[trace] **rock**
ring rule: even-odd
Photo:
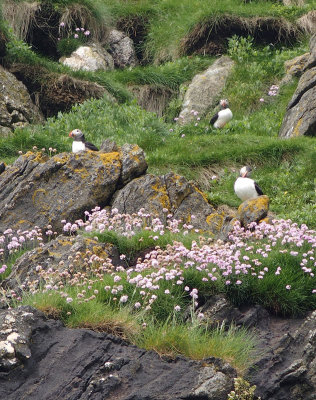
[[[34,105],[26,88],[23,84],[15,78],[15,76],[0,66],[0,89],[1,87],[0,96],[0,134],[7,134],[18,127],[22,127],[30,123],[40,123],[44,120],[42,115],[38,108]]]
[[[110,259],[113,265],[118,265],[119,261],[119,255],[117,249],[112,245],[108,243],[101,243],[91,238],[79,235],[75,236],[67,236],[61,235],[56,238],[43,245],[28,251],[22,255],[12,267],[11,273],[5,280],[0,283],[0,287],[4,288],[10,296],[9,289],[14,291],[19,294],[22,286],[24,292],[36,290],[42,282],[40,277],[46,273],[49,268],[51,272],[47,274],[49,283],[53,286],[60,280],[60,276],[54,273],[57,271],[61,273],[67,271],[68,280],[73,279],[73,275],[82,272],[90,270],[94,260],[94,270],[101,266]]]
[[[280,137],[286,138],[306,135],[307,136],[316,136],[316,35],[314,35],[310,42],[311,51],[305,67],[305,71],[299,81],[298,86],[287,108],[287,111],[282,124],[279,134]]]
[[[122,167],[121,178],[121,182],[124,186],[133,179],[142,175],[146,172],[148,166],[146,161],[144,151],[137,145],[125,144],[121,147]]]
[[[315,361],[316,353],[316,312],[314,311],[305,318],[295,319],[287,319],[269,316],[262,319],[256,330],[258,343],[258,347],[266,350],[262,353],[258,352],[254,365],[250,368],[246,374],[246,379],[257,386],[255,394],[263,400],[275,400],[298,399],[311,400],[315,399],[316,387],[316,365]]]
[[[42,313],[29,307],[20,307],[15,310],[0,310],[0,320],[9,320],[7,327],[22,336],[24,331],[26,355],[12,370],[0,374],[0,397],[9,400],[23,399],[26,393],[29,400],[36,400],[40,399],[51,400],[59,398],[65,400],[87,399],[94,400],[106,399],[111,400],[118,399],[118,392],[120,400],[175,400],[199,398],[207,400],[226,400],[228,394],[233,387],[233,379],[237,372],[228,364],[216,358],[209,358],[200,362],[189,360],[183,357],[178,357],[174,360],[166,361],[158,354],[129,345],[119,338],[103,333],[99,333],[83,329],[69,329],[63,326],[61,322],[47,319]],[[18,319],[22,322],[18,325],[13,321]],[[8,334],[2,336],[7,340]]]
[[[135,213],[142,209],[146,212],[158,216],[161,220],[165,219],[167,213],[171,213],[175,219],[181,219],[183,223],[189,223],[200,229],[207,230],[211,230],[212,225],[207,222],[207,218],[214,213],[214,210],[207,200],[202,192],[201,192],[183,177],[171,172],[163,176],[156,176],[149,174],[133,180],[115,194],[113,199],[112,208],[117,208],[120,213],[126,213],[130,214]],[[193,214],[196,218],[191,218]]]
[[[184,124],[185,124],[193,120],[194,116],[191,112],[192,110],[197,111],[200,115],[204,115],[210,109],[214,107],[219,95],[222,91],[225,85],[227,77],[228,77],[233,67],[234,63],[228,56],[222,56],[217,60],[204,72],[195,76],[189,86],[186,92],[181,112],[180,113],[178,122]]]
[[[135,51],[133,41],[127,36],[122,32],[114,29],[109,32],[108,41],[110,47],[109,52],[113,58],[115,67],[122,68],[128,67],[132,67],[137,66],[138,62]]]
[[[298,56],[291,60],[285,61],[284,66],[285,64],[286,73],[292,76],[299,77],[303,74],[306,65],[309,59],[310,55],[310,53],[305,53],[304,55]]]
[[[9,311],[4,311],[0,310],[0,373],[7,372],[23,364],[28,359],[31,357],[30,345],[31,329],[31,322],[33,322],[33,313],[26,307],[16,309],[12,309]]]
[[[250,223],[255,222],[257,223],[264,219],[267,216],[269,208],[269,196],[263,195],[254,199],[246,200],[239,206],[237,218],[240,220],[242,226],[247,227]]]
[[[70,57],[61,57],[60,62],[74,70],[96,71],[99,70],[114,70],[114,62],[112,56],[104,49],[100,46],[95,44],[90,46],[82,46],[73,52]]]
[[[62,153],[49,158],[39,153],[35,154],[30,152],[18,158],[14,164],[0,175],[0,231],[3,231],[9,227],[13,229],[31,229],[36,225],[44,229],[50,223],[55,231],[62,228],[60,220],[65,219],[72,222],[83,217],[84,211],[90,210],[97,205],[106,206],[116,190],[121,178],[126,182],[136,176],[143,174],[147,170],[147,165],[141,157],[141,152],[137,146],[132,146],[129,154],[129,147],[124,147],[124,151],[108,153],[95,152],[69,153]]]

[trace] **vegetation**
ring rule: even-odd
[[[19,153],[36,147],[50,153],[70,150],[71,146],[67,133],[77,127],[84,131],[88,139],[98,145],[108,137],[119,144],[136,143],[145,150],[150,173],[161,174],[172,170],[196,182],[207,194],[210,203],[216,206],[225,204],[236,208],[240,203],[233,191],[233,184],[242,165],[249,164],[254,167],[256,180],[271,200],[271,210],[282,220],[272,225],[254,226],[247,232],[236,226],[231,238],[233,244],[215,244],[206,236],[201,236],[189,227],[174,232],[171,219],[153,223],[150,230],[143,224],[131,234],[122,223],[132,216],[119,216],[114,230],[105,223],[102,229],[94,224],[94,214],[84,223],[85,233],[117,247],[121,257],[121,265],[108,264],[105,260],[95,260],[86,255],[91,262],[87,268],[84,257],[78,261],[78,272],[65,274],[58,270],[45,271],[38,266],[38,279],[19,293],[12,292],[13,304],[30,304],[63,321],[70,327],[85,327],[117,334],[134,344],[173,357],[180,354],[196,359],[212,356],[224,358],[242,371],[251,363],[255,345],[254,337],[242,329],[214,325],[203,314],[202,307],[213,294],[225,295],[233,305],[260,304],[276,315],[297,316],[316,308],[316,288],[314,284],[315,262],[314,257],[316,217],[315,190],[316,153],[314,138],[279,139],[278,134],[287,105],[297,85],[297,79],[283,85],[279,84],[284,75],[284,62],[307,51],[307,41],[299,36],[291,37],[286,24],[315,7],[315,0],[306,1],[306,7],[286,7],[275,1],[254,0],[249,3],[239,0],[200,0],[126,1],[80,0],[80,5],[92,12],[87,14],[81,7],[78,15],[87,33],[89,21],[101,35],[106,24],[117,24],[127,30],[136,16],[145,32],[136,49],[143,55],[141,66],[130,69],[97,72],[73,71],[37,53],[11,31],[5,59],[6,64],[19,63],[45,69],[48,74],[66,74],[103,85],[119,102],[115,102],[107,96],[99,100],[91,99],[64,114],[60,113],[42,125],[19,128],[9,137],[0,137],[0,158],[8,163],[12,163]],[[220,132],[210,128],[209,118],[214,109],[201,116],[194,109],[195,121],[185,126],[177,123],[181,102],[178,97],[193,76],[213,63],[214,57],[195,54],[188,46],[205,31],[209,33],[214,26],[221,27],[227,18],[247,18],[247,36],[230,35],[222,47],[235,60],[235,67],[221,96],[228,98],[235,118]],[[147,84],[167,88],[175,93],[162,119],[140,108],[132,96],[128,86]],[[51,0],[51,5],[66,28],[58,47],[59,54],[67,54],[79,44],[71,35],[76,23],[66,11],[76,7],[74,0]],[[2,235],[3,263],[0,269],[0,281],[8,276],[15,261],[24,252],[27,233],[17,236],[9,230]],[[278,17],[284,42],[271,45],[257,43],[254,26],[259,17]],[[254,389],[240,380],[230,399],[252,399]],[[48,80],[38,76],[41,85],[49,84]],[[140,214],[135,221],[142,224],[145,218]],[[36,240],[42,241],[41,234],[37,232]],[[141,260],[135,267],[137,256]]]

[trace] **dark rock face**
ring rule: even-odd
[[[138,64],[138,61],[135,53],[134,44],[132,40],[122,32],[114,29],[109,32],[108,41],[110,47],[109,51],[112,56],[114,60],[114,65],[119,68],[123,68],[131,66],[132,68]]]
[[[0,328],[0,397],[10,400],[23,399],[37,399],[54,400],[58,398],[65,400],[87,399],[94,400],[105,399],[112,400],[182,400],[187,399],[226,400],[236,373],[232,367],[218,359],[212,358],[197,362],[180,357],[172,361],[164,361],[158,354],[140,349],[110,335],[82,329],[71,330],[64,327],[61,322],[46,319],[43,314],[29,307],[21,307],[13,310],[0,310],[0,320],[6,323]],[[6,361],[10,364],[10,368],[3,368]],[[23,341],[23,350],[19,344]],[[4,347],[7,351],[1,351]]]
[[[258,348],[262,349],[262,354],[252,368],[248,371],[247,378],[253,384],[257,385],[256,394],[264,400],[286,400],[290,399],[301,400],[314,400],[316,391],[316,367],[315,363],[316,343],[315,339],[316,325],[316,312],[312,312],[306,319],[284,319],[273,317],[267,318],[261,322],[256,331],[260,339]]]
[[[300,136],[316,136],[316,34],[311,38],[310,45],[310,55],[306,65],[304,74],[300,78],[298,86],[287,108],[287,112],[283,121],[279,134],[280,137],[286,138]]]

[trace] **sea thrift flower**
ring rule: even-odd
[[[291,285],[286,285],[286,289],[289,290],[291,289]]]
[[[182,309],[181,308],[179,305],[176,305],[174,308],[175,311],[178,312]]]

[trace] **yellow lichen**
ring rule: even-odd
[[[207,224],[209,225],[213,233],[216,232],[220,232],[223,226],[224,220],[224,216],[221,214],[217,213],[213,213],[213,214],[208,215],[206,219]]]
[[[157,199],[161,204],[163,207],[169,210],[171,208],[170,201],[167,191],[166,186],[158,184],[160,183],[158,182],[150,187],[156,192],[151,198],[151,200]]]
[[[300,125],[301,125],[303,121],[302,122],[302,118],[300,118],[297,123],[293,131],[293,136],[300,136],[300,130],[299,132]]]

